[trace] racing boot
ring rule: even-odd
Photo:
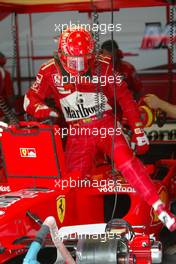
[[[160,199],[156,201],[152,206],[158,216],[158,217],[163,224],[172,232],[176,230],[176,218],[166,207],[164,203],[163,205],[163,203]]]
[[[119,166],[118,167],[122,174],[131,186],[134,187],[137,193],[151,206],[158,200],[159,200],[159,196],[157,193],[157,191],[145,167],[139,159],[135,157],[131,158],[133,159],[128,160],[124,163]]]
[[[118,168],[131,186],[135,188],[135,189],[138,193],[149,205],[153,207],[157,214],[160,220],[170,231],[174,231],[176,228],[176,217],[170,212],[169,211],[160,199],[154,184],[153,183],[150,177],[141,161],[135,157],[134,156],[131,160],[127,160],[125,163],[121,164]]]

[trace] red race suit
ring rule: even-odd
[[[131,127],[132,131],[136,131],[136,136],[141,133],[140,122],[140,114],[137,106],[124,80],[119,82],[119,74],[113,75],[112,72],[111,58],[105,58],[100,56],[99,63],[101,70],[101,83],[102,91],[97,93],[97,84],[94,71],[93,63],[89,75],[89,80],[81,76],[77,77],[76,81],[68,80],[63,84],[63,79],[68,79],[68,73],[64,72],[62,65],[54,59],[43,65],[38,72],[35,82],[25,95],[24,104],[25,111],[37,118],[47,117],[52,110],[50,107],[46,106],[45,101],[46,97],[53,97],[57,108],[62,112],[70,130],[68,135],[65,154],[66,164],[68,171],[80,171],[82,177],[86,177],[90,172],[94,157],[97,151],[102,151],[112,158],[113,158],[117,169],[119,169],[128,182],[133,186],[146,201],[150,206],[159,199],[157,192],[146,171],[145,168],[138,158],[135,157],[125,138],[118,122],[114,131],[114,118],[111,103],[114,99],[115,94],[117,103],[121,106],[123,113],[127,118]],[[103,107],[103,117],[100,118],[96,115],[97,109]],[[112,140],[114,136],[114,153],[112,157]]]

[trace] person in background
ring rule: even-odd
[[[13,87],[13,83],[9,72],[5,69],[6,59],[5,55],[4,54],[0,52],[0,95],[1,101],[3,100],[5,104],[7,104],[8,107],[13,108],[14,104],[14,99],[15,99]],[[0,118],[4,119],[4,115],[2,111],[0,113]],[[1,107],[0,109],[1,111]]]
[[[168,102],[159,98],[159,97],[153,94],[147,94],[143,99],[146,104],[151,108],[155,110],[158,110],[159,109],[165,112],[166,112],[167,116],[171,118],[176,118],[176,105],[171,104]]]
[[[142,89],[142,84],[137,74],[135,67],[130,63],[124,60],[123,59],[123,52],[120,50],[118,45],[116,41],[108,40],[104,42],[103,42],[101,46],[101,51],[102,55],[107,56],[113,56],[114,58],[114,62],[115,70],[121,74],[126,82],[128,86],[128,88],[132,93],[134,98],[137,100],[139,99],[140,92]]]

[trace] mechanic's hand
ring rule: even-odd
[[[148,94],[144,96],[143,101],[151,108],[155,110],[158,110],[156,109],[160,108],[162,101],[160,98],[153,94]]]
[[[135,128],[134,131],[133,136],[132,134],[131,145],[132,149],[136,151],[136,154],[141,155],[145,154],[149,149],[149,141],[143,129],[139,127],[137,128]]]

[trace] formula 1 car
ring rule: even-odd
[[[78,259],[76,263],[100,263],[98,259],[106,259],[105,263],[149,263],[160,263],[162,258],[161,253],[161,245],[158,240],[158,235],[162,228],[162,224],[152,210],[140,197],[136,192],[124,179],[118,171],[114,174],[111,169],[111,165],[106,163],[96,167],[92,172],[92,178],[83,180],[79,179],[79,172],[74,172],[71,174],[66,174],[64,163],[64,154],[60,134],[60,130],[58,126],[46,125],[35,122],[21,122],[18,126],[12,125],[4,129],[2,133],[1,140],[5,177],[2,184],[4,191],[0,198],[0,263],[22,263],[20,257],[24,255],[28,249],[30,244],[36,236],[37,232],[48,216],[52,216],[56,219],[56,223],[59,228],[67,228],[72,235],[74,233],[79,234],[79,230],[70,227],[77,226],[81,226],[86,230],[93,230],[95,236],[95,228],[92,229],[92,225],[98,224],[103,225],[100,233],[105,235],[105,226],[111,220],[121,218],[129,223],[133,228],[133,238],[129,238],[124,235],[117,236],[120,241],[108,241],[104,248],[105,252],[98,252],[95,257],[94,262],[90,262],[94,246],[102,245],[102,241],[98,240],[91,242],[85,238],[83,240],[76,237],[72,247],[75,251],[71,253],[73,256],[82,255],[89,260],[82,262]],[[176,164],[175,160],[161,160],[153,164],[146,165],[162,199],[168,204],[175,200],[175,186]],[[128,249],[128,256],[129,262],[119,262],[109,255],[114,255],[121,243],[121,239]],[[46,246],[52,247],[53,245],[48,234]],[[115,234],[119,233],[121,229],[120,225],[116,225],[116,229]],[[70,242],[67,238],[64,243],[69,247]],[[121,259],[121,250],[117,258]]]

